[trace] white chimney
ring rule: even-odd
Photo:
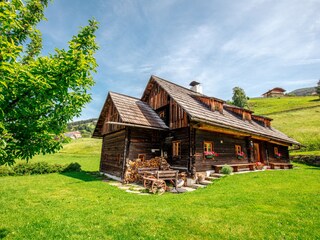
[[[189,85],[191,86],[191,90],[195,92],[203,94],[202,93],[202,86],[199,82],[195,81],[192,81]]]

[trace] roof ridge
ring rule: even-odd
[[[109,94],[121,95],[122,96],[137,100],[141,101],[141,99],[134,97],[124,94],[116,92],[110,91],[109,90]]]
[[[170,81],[154,75],[151,75],[151,77],[158,78],[158,79],[174,85],[178,87],[183,88],[185,90],[189,91],[191,93],[195,93],[201,95],[205,97],[210,97],[206,95],[205,94],[196,92],[186,87],[182,86]]]

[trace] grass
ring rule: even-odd
[[[299,151],[294,151],[290,152],[290,155],[294,155],[292,156],[299,155],[311,155],[320,156],[320,150],[318,151],[307,151],[303,152]]]
[[[307,148],[304,148],[300,151],[293,154],[304,154],[304,152],[309,152],[309,154],[314,154],[320,151],[320,130],[319,126],[320,120],[320,102],[318,97],[312,96],[307,97],[294,97],[272,98],[263,98],[251,99],[249,102],[256,114],[264,115],[273,118],[272,125],[279,130],[303,144]]]
[[[303,166],[298,169],[287,171],[273,171],[236,175],[221,179],[208,188],[185,194],[173,195],[173,194],[142,196],[127,193],[85,173],[77,173],[66,175],[52,174],[46,175],[0,178],[1,189],[0,210],[1,229],[8,239],[316,239],[320,237],[318,229],[320,222],[320,209],[319,204],[320,198],[319,169]]]
[[[97,171],[99,167],[100,156],[102,143],[102,139],[84,138],[73,140],[69,143],[64,145],[63,149],[58,153],[51,155],[39,155],[33,158],[31,161],[46,161],[50,163],[57,163],[64,164],[73,162],[77,162],[81,165],[83,170],[90,171]]]
[[[285,171],[269,171],[228,176],[217,181],[205,189],[201,189],[194,192],[176,195],[172,194],[142,196],[125,192],[103,181],[97,176],[87,172],[60,174],[37,175],[16,177],[0,177],[0,238],[11,239],[320,239],[318,228],[320,221],[320,168],[298,165],[296,169]],[[100,153],[96,148],[101,146],[93,139],[81,139],[66,145],[63,151],[55,155],[41,157],[59,163],[66,163],[85,153],[89,156],[87,160],[81,158],[84,170],[96,171]],[[87,152],[91,145],[93,153]]]
[[[265,115],[267,116],[271,114],[275,114],[283,112],[303,109],[310,108],[318,106],[320,106],[320,101],[319,97],[315,96],[305,96],[303,97],[293,97],[271,98],[253,98],[249,100],[249,104],[251,109],[252,110],[258,115]]]

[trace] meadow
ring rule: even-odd
[[[0,178],[0,238],[9,239],[320,239],[318,228],[320,224],[320,168],[296,164],[294,170],[281,170],[258,172],[228,176],[216,181],[207,188],[183,194],[145,195],[130,194],[109,184],[96,173],[99,164],[101,140],[89,139],[78,139],[66,145],[61,152],[53,155],[39,156],[34,161],[46,160],[53,163],[67,163],[77,161],[83,166],[83,172],[74,173],[38,175]]]
[[[65,164],[78,161],[82,167],[83,172],[24,176],[0,177],[0,239],[320,239],[318,227],[320,223],[320,168],[296,164],[293,170],[271,170],[228,176],[217,180],[207,188],[183,194],[145,195],[130,194],[109,184],[111,182],[98,174],[101,146],[101,139],[84,138],[71,141],[59,152],[52,155],[37,156],[30,161],[42,161]],[[272,125],[307,146],[302,154],[320,154],[319,124],[320,103],[316,97],[288,97],[290,98],[251,99],[250,104],[256,114],[266,115],[274,119]]]
[[[295,151],[291,153],[293,155],[305,154],[319,154],[320,148],[320,99],[316,96],[307,96],[305,97],[294,97],[272,98],[260,98],[250,99],[249,103],[250,107],[255,113],[255,114],[267,116],[273,119],[272,126],[298,141],[305,146],[299,151]]]

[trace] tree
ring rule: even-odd
[[[317,84],[319,86],[316,87],[316,91],[320,99],[320,79]]]
[[[81,28],[79,34],[73,37],[67,50],[63,49],[56,49],[54,54],[46,56],[40,56],[42,45],[41,32],[35,27],[44,17],[44,10],[49,0],[28,0],[23,2],[18,0],[0,1],[0,135],[0,164],[13,164],[17,158],[27,160],[38,154],[54,153],[62,147],[61,138],[68,122],[76,116],[80,115],[82,107],[91,100],[88,90],[94,85],[92,74],[97,66],[94,56],[95,52],[98,48],[95,41],[95,32],[97,28],[97,21],[90,20],[88,26]]]
[[[233,90],[233,98],[232,96],[233,103],[234,105],[239,107],[244,108],[246,105],[247,107],[247,99],[248,99],[246,95],[244,90],[242,88],[238,87],[234,87]]]

